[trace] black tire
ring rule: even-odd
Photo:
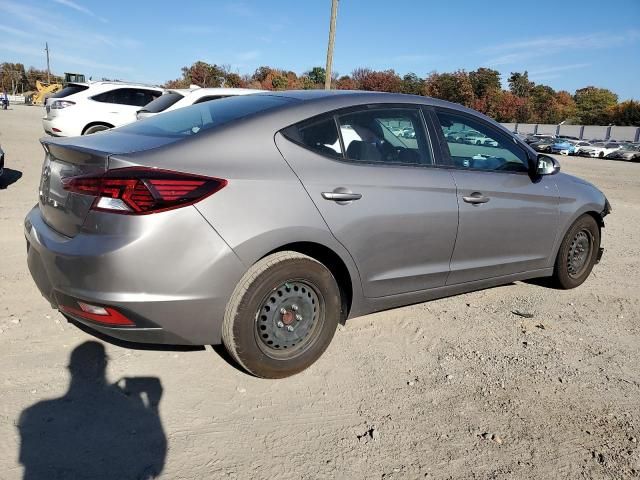
[[[83,132],[83,135],[88,135],[92,134],[112,128],[111,126],[104,124],[98,124],[87,127]]]
[[[340,319],[341,309],[341,298],[338,284],[329,269],[311,257],[291,251],[273,253],[259,261],[248,270],[236,287],[228,303],[223,321],[222,338],[225,347],[238,364],[251,374],[264,378],[282,378],[296,374],[313,364],[327,348],[332,339]]]
[[[582,284],[588,277],[597,260],[600,244],[600,229],[594,218],[590,215],[586,214],[577,219],[565,235],[558,252],[555,263],[553,278],[555,284],[562,289],[572,289]]]
[[[602,152],[600,152],[598,156],[598,157],[602,159],[603,157],[604,159],[604,153]]]

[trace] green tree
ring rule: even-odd
[[[524,73],[512,72],[508,80],[509,88],[512,93],[517,96],[522,97],[528,97],[535,84],[529,80],[528,73],[526,70]]]
[[[325,80],[326,76],[326,72],[324,68],[317,66],[311,69],[307,74],[308,78],[310,79],[313,84],[320,85],[324,85]]]
[[[560,122],[556,99],[556,93],[551,87],[544,85],[536,85],[531,90],[529,96],[530,107],[531,107],[532,120],[537,123],[556,124]]]
[[[609,117],[608,111],[617,104],[618,96],[609,90],[592,86],[589,86],[584,88],[576,90],[575,98],[577,115],[579,119],[580,123],[587,125],[594,125],[608,123]]]
[[[422,93],[424,81],[415,74],[411,72],[403,76],[401,84],[401,92],[406,94],[421,95]]]
[[[492,69],[481,67],[474,71],[469,72],[469,76],[475,96],[479,99],[484,97],[490,92],[501,91],[501,80],[500,73],[497,71]]]
[[[621,103],[609,109],[609,121],[615,125],[626,126],[640,126],[640,101],[629,100]]]

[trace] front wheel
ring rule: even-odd
[[[600,230],[594,218],[587,214],[578,218],[566,234],[559,249],[555,264],[553,277],[555,282],[560,288],[567,289],[575,288],[583,283],[588,277],[597,260],[600,244]]]
[[[236,362],[253,375],[264,378],[283,378],[297,373],[307,368],[319,358],[331,342],[340,318],[341,308],[340,292],[336,281],[329,269],[311,257],[291,251],[273,253],[259,261],[249,269],[236,287],[227,306],[223,323],[222,338],[224,345]]]

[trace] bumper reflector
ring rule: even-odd
[[[71,307],[66,305],[59,305],[60,310],[71,315],[98,323],[111,326],[133,326],[136,324],[113,308],[93,305],[78,301],[77,303],[80,308]]]

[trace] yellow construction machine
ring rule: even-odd
[[[69,83],[85,83],[85,74],[69,73],[65,73],[64,84],[58,83],[49,83],[36,80],[36,91],[25,92],[25,95],[27,102],[33,105],[43,105],[48,97],[56,93]]]

